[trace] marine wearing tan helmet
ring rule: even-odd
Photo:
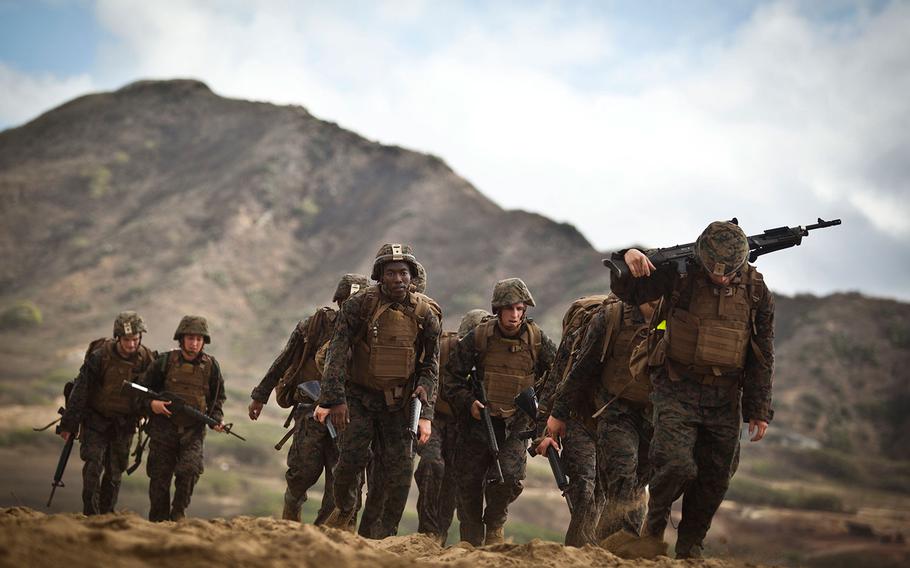
[[[370,277],[375,281],[380,281],[383,265],[389,262],[395,262],[400,261],[405,262],[410,266],[412,278],[418,276],[419,272],[419,264],[416,258],[413,254],[411,246],[406,244],[392,243],[388,243],[381,246],[376,256]]]
[[[113,337],[118,338],[124,336],[140,334],[148,331],[143,319],[136,311],[124,311],[119,313],[114,322],[113,327]]]
[[[174,334],[173,339],[180,342],[184,335],[201,335],[204,339],[205,344],[211,343],[211,338],[209,332],[206,318],[202,316],[190,315],[184,315],[180,322]]]
[[[494,287],[491,304],[492,314],[497,314],[499,309],[516,303],[523,302],[528,306],[536,306],[533,298],[526,284],[519,278],[508,278],[497,282]]]
[[[368,280],[364,275],[350,273],[344,275],[340,280],[336,288],[332,301],[335,302],[342,302],[355,293],[366,288],[369,284]]]
[[[742,229],[738,225],[725,221],[715,221],[708,225],[695,242],[695,254],[701,264],[709,274],[721,277],[733,274],[743,266],[748,258],[749,252],[748,238]]]

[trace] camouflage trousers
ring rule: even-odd
[[[462,540],[476,546],[483,545],[486,531],[503,527],[507,519],[508,507],[521,494],[526,471],[527,442],[518,438],[521,426],[506,431],[505,422],[499,418],[493,418],[493,425],[496,432],[500,450],[499,459],[504,479],[504,483],[487,483],[488,471],[495,461],[489,450],[483,423],[469,416],[460,423],[456,448],[456,465],[455,472],[457,480],[458,500],[457,510]]]
[[[741,407],[738,399],[725,406],[707,407],[680,401],[668,388],[666,392],[656,391],[651,395],[654,406],[654,434],[650,455],[653,471],[650,483],[650,498],[646,526],[646,534],[662,537],[668,521],[672,503],[682,495],[682,518],[678,528],[677,555],[689,552],[693,546],[700,546],[726,493],[738,454],[741,419]]]
[[[561,462],[570,482],[566,495],[572,505],[572,514],[565,538],[565,545],[578,547],[596,543],[595,531],[603,504],[603,498],[597,480],[597,448],[594,435],[578,420],[573,418],[567,422],[567,431],[562,443]]]
[[[203,446],[205,435],[205,426],[197,426],[180,429],[168,420],[154,415],[149,423],[149,453],[147,467],[149,478],[149,494],[150,500],[149,521],[181,520],[190,502],[194,487],[204,470],[203,457]],[[170,492],[172,479],[174,483],[174,497],[171,503]]]
[[[415,473],[419,494],[417,504],[419,533],[437,535],[445,542],[455,512],[456,504],[455,450],[457,439],[457,423],[454,417],[438,412],[432,422],[431,437],[427,443],[419,449],[420,461]]]
[[[333,486],[334,481],[333,470],[338,458],[338,451],[325,426],[310,416],[298,418],[298,428],[293,436],[287,459],[285,503],[283,519],[300,521],[300,511],[303,504],[307,499],[307,492],[318,480],[325,470],[325,484],[323,496],[314,524],[322,525],[334,509]]]
[[[84,515],[92,515],[113,512],[118,498],[123,473],[128,467],[130,450],[136,423],[135,418],[108,419],[90,410],[82,425],[80,441],[80,457],[84,462],[82,473],[83,479],[82,497]]]
[[[360,398],[349,395],[347,402],[350,414],[350,422],[340,437],[340,453],[334,472],[334,506],[347,516],[356,512],[362,485],[362,473],[372,458],[381,464],[384,492],[384,498],[372,502],[368,499],[363,512],[365,518],[383,519],[383,525],[395,535],[407,501],[413,466],[413,458],[410,454],[411,437],[408,428],[408,407],[391,412],[385,408],[368,408]]]
[[[381,456],[371,450],[371,457],[365,470],[362,474],[360,495],[362,495],[363,480],[365,479],[367,488],[367,494],[357,534],[366,538],[380,539],[397,534],[397,527],[398,521],[391,519],[391,513],[386,511],[387,492],[385,487],[383,466]],[[381,443],[378,434],[373,441],[373,448],[379,448]]]
[[[604,492],[606,502],[596,532],[598,542],[621,529],[639,536],[647,507],[644,489],[648,483],[650,471],[649,451],[653,430],[648,413],[641,406],[617,399],[603,412],[598,421],[599,480]]]

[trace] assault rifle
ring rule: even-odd
[[[301,416],[305,417],[314,411],[321,394],[321,384],[315,380],[302,383],[297,386],[298,393],[310,399],[310,401],[296,404],[288,415],[284,423],[284,428],[287,429],[296,416]],[[303,423],[303,420],[299,420],[293,429],[288,431],[274,447],[280,451],[283,446],[298,430]],[[333,441],[337,439],[337,433],[331,420],[331,416],[328,416],[325,423],[330,436]]]
[[[158,393],[144,386],[128,381],[123,381],[125,385],[145,393],[157,400],[169,401],[171,404],[168,408],[173,413],[181,413],[191,417],[211,427],[222,425],[224,432],[245,441],[246,439],[232,431],[233,423],[223,424],[188,404],[178,396],[168,392]]]
[[[409,419],[409,427],[408,427],[411,439],[410,448],[410,457],[413,458],[418,440],[418,429],[421,411],[422,411],[423,405],[422,401],[419,396],[416,396],[411,399]]]
[[[149,441],[149,437],[146,431],[146,427],[148,423],[148,419],[145,419],[138,429],[137,440],[137,444],[135,449],[131,455],[135,457],[135,461],[126,471],[127,475],[130,475],[138,469],[142,462],[142,458],[147,445]]]
[[[50,509],[55,492],[58,487],[65,487],[65,484],[62,480],[77,434],[76,432],[72,432],[65,444],[63,448],[57,465],[52,483],[52,489],[46,506]],[[56,430],[58,435],[61,431],[59,425]]]
[[[553,446],[547,446],[547,457],[554,477],[557,485],[563,496],[566,500],[570,513],[573,513],[573,505],[567,494],[569,486],[569,480],[564,471],[561,462],[559,454]],[[535,392],[533,387],[529,387],[517,395],[514,400],[517,407],[530,417],[533,423],[536,423],[539,407]],[[533,429],[522,433],[518,436],[523,439],[529,439],[534,438],[536,431]],[[528,452],[532,457],[537,455],[536,449],[533,445],[528,448]]]
[[[504,479],[499,458],[500,452],[496,435],[492,422],[488,399],[484,388],[482,382],[475,377],[472,381],[477,399],[484,406],[480,411],[482,421],[484,425],[487,440],[488,448],[493,458],[493,463],[487,473],[487,482],[498,484],[504,483]]]
[[[810,231],[840,225],[841,219],[825,221],[818,217],[818,223],[806,226],[789,227],[785,226],[766,230],[761,234],[747,237],[750,251],[748,261],[753,263],[759,256],[773,252],[800,245],[803,237],[808,236]],[[666,248],[651,249],[643,251],[655,267],[667,265],[673,265],[678,274],[685,274],[688,269],[688,264],[695,262],[695,242]],[[628,265],[624,262],[624,255],[614,251],[609,259],[603,259],[603,264],[610,269],[612,278],[620,278],[628,276],[630,272]],[[734,217],[731,222],[738,225],[738,220]]]

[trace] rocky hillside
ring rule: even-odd
[[[115,92],[89,95],[72,101],[20,127],[0,134],[0,303],[5,309],[27,299],[39,308],[45,325],[31,332],[58,349],[78,350],[92,334],[107,333],[114,314],[129,307],[140,310],[151,325],[150,343],[170,346],[170,334],[183,313],[200,313],[210,317],[215,338],[212,350],[234,370],[260,374],[296,320],[317,306],[329,303],[339,275],[349,271],[368,272],[375,252],[383,242],[410,242],[429,272],[430,292],[443,305],[452,328],[467,309],[487,306],[493,281],[508,276],[525,277],[539,305],[536,317],[546,323],[558,322],[564,305],[573,297],[605,288],[609,283],[598,254],[576,229],[527,212],[502,210],[436,157],[375,143],[310,115],[305,109],[225,99],[197,81],[136,82]],[[6,374],[30,365],[10,349]],[[20,331],[6,328],[12,343],[19,347]]]
[[[523,276],[539,303],[533,314],[555,336],[563,310],[574,297],[607,289],[608,279],[598,254],[575,228],[530,213],[502,210],[436,157],[375,143],[310,115],[305,109],[221,98],[197,81],[137,82],[114,92],[82,96],[21,127],[0,133],[0,403],[41,401],[38,395],[57,394],[64,377],[73,373],[90,338],[110,334],[110,323],[118,310],[140,309],[152,328],[146,342],[161,349],[172,345],[171,334],[182,313],[202,313],[210,318],[215,339],[211,349],[223,361],[230,386],[241,396],[266,368],[296,320],[317,306],[329,303],[339,274],[350,271],[368,272],[374,253],[382,242],[410,242],[429,271],[429,291],[447,311],[446,327],[453,328],[464,311],[487,305],[493,281],[506,276]],[[896,302],[853,295],[778,297],[776,398],[778,413],[771,435],[782,443],[909,459],[910,306]]]

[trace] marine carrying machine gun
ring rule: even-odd
[[[748,261],[753,262],[762,255],[800,245],[803,237],[808,236],[810,231],[840,225],[840,218],[828,221],[818,218],[818,223],[806,226],[789,227],[785,226],[766,230],[761,234],[747,237],[750,251]],[[673,265],[679,274],[685,274],[688,269],[688,264],[695,261],[695,242],[686,244],[663,248],[650,249],[643,252],[655,267],[663,265]],[[614,252],[609,259],[603,259],[603,264],[610,269],[612,278],[620,278],[629,275],[630,271],[624,260],[624,256],[618,252]],[[738,225],[738,220],[734,217],[731,222]]]

